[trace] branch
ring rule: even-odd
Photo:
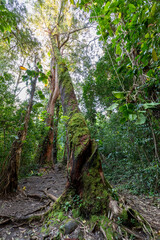
[[[82,30],[90,27],[91,26],[87,26],[77,29],[75,29],[69,32],[67,37],[65,41],[60,45],[60,50],[62,48],[69,39],[70,35],[74,33]],[[67,34],[65,33],[59,33],[62,34]]]

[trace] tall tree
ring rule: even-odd
[[[71,51],[66,48],[67,43],[69,46],[74,39],[76,33],[86,27],[80,26],[74,19],[73,13],[69,1],[63,0],[55,0],[53,1],[49,0],[47,1],[37,1],[35,4],[36,13],[33,17],[33,21],[40,29],[40,31],[44,33],[46,38],[44,43],[48,45],[47,46],[50,56],[50,69],[51,75],[50,88],[51,92],[47,110],[48,114],[46,121],[48,128],[49,126],[49,131],[45,137],[41,146],[41,151],[39,155],[39,163],[43,164],[51,161],[52,156],[53,140],[53,135],[54,131],[53,120],[55,105],[57,99],[59,95],[58,76],[58,69],[59,61],[56,56],[57,54],[57,50],[61,52],[64,56],[67,54],[67,50]]]
[[[16,191],[18,186],[18,177],[20,165],[21,155],[22,151],[22,147],[26,138],[27,134],[27,132],[30,116],[33,104],[33,99],[36,87],[37,80],[39,75],[37,67],[36,66],[36,71],[29,71],[28,69],[28,74],[31,80],[31,85],[30,96],[29,101],[24,120],[23,125],[23,127],[19,131],[15,140],[12,145],[9,155],[9,156],[3,164],[0,177],[0,194],[6,194],[11,193]],[[37,62],[37,57],[35,57],[35,66]]]

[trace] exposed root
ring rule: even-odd
[[[47,189],[46,188],[43,192],[47,195],[46,196],[55,202],[59,199],[53,195],[49,193],[47,193]]]

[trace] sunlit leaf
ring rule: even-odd
[[[22,66],[18,67],[22,70],[26,70],[24,71],[28,70],[24,67]]]
[[[123,99],[124,97],[124,92],[112,92],[112,93],[115,97],[119,99]]]
[[[109,108],[108,106],[107,110],[111,110],[111,111],[117,108],[119,104],[117,103],[112,104]]]

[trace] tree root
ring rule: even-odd
[[[51,203],[47,210],[39,213],[34,213],[36,212],[40,210],[40,209],[37,210],[33,213],[35,214],[31,214],[21,217],[22,218],[7,217],[8,218],[5,217],[7,216],[0,216],[2,219],[4,218],[6,218],[5,220],[3,220],[0,222],[0,226],[1,225],[5,224],[11,221],[13,223],[19,223],[23,222],[23,224],[29,223],[35,220],[40,220],[40,221],[44,219],[44,217],[48,215],[52,210],[53,206],[53,203]],[[45,207],[49,204],[46,205],[42,207],[41,206],[41,210],[45,208],[47,208]]]
[[[47,193],[47,189],[46,188],[43,192],[45,193],[47,197],[51,199],[51,200],[55,202],[59,199],[53,195],[49,193]]]

